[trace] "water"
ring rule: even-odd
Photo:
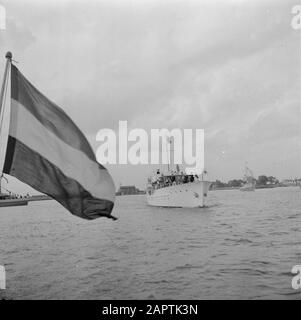
[[[0,208],[0,263],[6,267],[7,289],[0,291],[0,296],[9,299],[263,299],[301,299],[301,290],[296,291],[291,288],[292,275],[291,270],[294,265],[301,264],[301,192],[298,187],[258,190],[254,192],[241,192],[237,190],[208,192],[208,208],[198,209],[181,209],[153,208],[146,205],[144,196],[128,196],[118,197],[114,213],[120,219],[116,222],[106,219],[86,221],[72,216],[54,201],[32,202],[28,207]]]

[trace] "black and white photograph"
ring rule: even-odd
[[[0,300],[87,300],[107,301],[107,305],[98,309],[99,319],[127,318],[146,316],[200,315],[200,306],[192,302],[203,300],[301,300],[301,0],[0,0],[0,296]],[[113,306],[116,300],[153,301],[143,308]],[[155,305],[154,301],[174,300],[173,304]],[[180,304],[183,299],[193,303]]]

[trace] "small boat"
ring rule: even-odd
[[[244,185],[240,188],[240,191],[255,191],[255,186],[256,180],[254,179],[252,171],[246,166],[245,168],[245,172],[243,180],[245,181]]]
[[[205,206],[205,201],[211,182],[202,180],[201,176],[196,175],[176,174],[173,173],[169,174],[160,174],[160,171],[157,177],[153,179],[149,178],[146,194],[147,194],[147,201],[150,206],[173,207],[184,207],[188,208],[203,207]]]
[[[0,177],[0,207],[20,206],[24,206],[28,204],[28,200],[25,198],[20,198],[10,192],[8,193],[2,193],[2,179],[4,179],[8,182],[4,176],[3,173]]]
[[[211,182],[204,180],[204,176],[208,172],[204,171],[200,174],[187,174],[180,171],[179,165],[176,166],[176,170],[171,170],[172,163],[170,163],[170,157],[168,157],[168,166],[167,173],[160,173],[159,169],[151,176],[149,177],[146,191],[147,201],[148,205],[152,206],[169,207],[181,207],[190,208],[203,207],[205,206],[205,202]],[[172,147],[173,145],[173,141],[172,139],[168,141]],[[172,160],[173,158],[173,149],[170,150]]]
[[[12,198],[8,196],[10,195],[4,194],[6,195],[0,194],[0,207],[4,207],[19,206],[24,206],[28,205],[28,201],[26,199],[18,198]]]

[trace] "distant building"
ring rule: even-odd
[[[120,186],[119,190],[116,193],[116,195],[132,195],[143,194],[146,192],[141,190],[140,190],[134,186]]]

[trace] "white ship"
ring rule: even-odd
[[[180,174],[165,175],[161,174],[156,181],[149,180],[146,193],[147,195],[147,200],[148,204],[152,206],[173,207],[185,207],[189,208],[200,207],[205,207],[205,199],[207,196],[208,190],[211,183],[212,182],[201,180],[199,176]]]
[[[255,179],[254,179],[252,171],[246,166],[245,169],[244,181],[245,181],[244,185],[239,189],[242,191],[255,191]]]
[[[187,174],[180,171],[178,164],[175,171],[170,170],[170,166],[169,164],[167,173],[160,173],[159,169],[152,176],[148,178],[148,182],[146,191],[147,203],[152,206],[169,207],[183,207],[192,208],[205,206],[205,202],[211,182],[204,180],[204,175],[206,175],[206,171],[199,175]]]

